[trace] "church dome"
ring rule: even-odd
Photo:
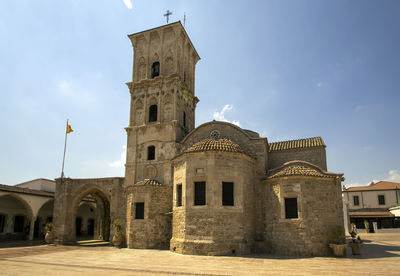
[[[244,152],[240,146],[229,139],[225,138],[217,139],[207,138],[196,143],[189,147],[185,152],[194,152],[213,151],[234,152],[240,153],[244,153]]]

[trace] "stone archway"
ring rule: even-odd
[[[68,178],[56,179],[56,189],[53,215],[56,235],[56,243],[63,244],[76,244],[77,239],[81,239],[88,235],[91,230],[95,239],[110,240],[114,229],[110,228],[110,223],[117,218],[121,221],[124,221],[125,215],[125,205],[123,189],[124,178],[116,177],[111,178],[73,179]]]
[[[79,196],[77,196],[73,203],[73,218],[72,216],[73,232],[76,240],[83,239],[87,239],[91,236],[94,239],[109,241],[110,237],[110,203],[108,197],[103,193],[99,187],[90,187],[89,189],[85,189]],[[89,232],[90,224],[93,220],[93,236]]]

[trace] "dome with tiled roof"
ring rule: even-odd
[[[231,152],[244,153],[243,149],[240,146],[229,139],[225,138],[217,139],[207,138],[196,143],[189,147],[185,152],[197,152],[210,151],[214,151]]]
[[[342,178],[343,174],[337,174],[326,172],[318,168],[307,162],[301,161],[292,161],[285,164],[281,167],[277,169],[272,170],[269,174],[268,178],[273,178],[291,176],[308,176],[328,178]]]

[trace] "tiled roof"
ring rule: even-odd
[[[329,178],[334,178],[338,177],[338,175],[332,174],[327,174],[320,172],[317,170],[313,168],[305,166],[299,165],[291,165],[286,167],[285,167],[277,172],[273,172],[268,178],[284,177],[289,176],[311,176]]]
[[[143,186],[162,186],[162,184],[158,181],[154,179],[145,179],[143,180],[138,182],[134,185]]]
[[[349,212],[349,215],[352,217],[392,217],[395,215],[388,211],[377,211],[367,212],[363,211],[365,212]]]
[[[269,143],[269,151],[278,151],[289,150],[293,149],[319,147],[321,146],[326,147],[321,137],[315,137],[311,138],[301,139],[285,141]]]
[[[212,151],[216,151],[233,152],[244,153],[244,152],[240,146],[232,141],[226,138],[219,139],[215,139],[207,138],[196,143],[187,149],[185,152],[193,152]]]
[[[366,191],[381,190],[385,190],[400,189],[400,183],[384,181],[379,181],[379,182],[366,186],[354,187],[350,187],[344,190],[347,191]]]

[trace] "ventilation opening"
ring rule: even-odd
[[[232,255],[236,255],[236,252],[234,248],[232,251]]]

